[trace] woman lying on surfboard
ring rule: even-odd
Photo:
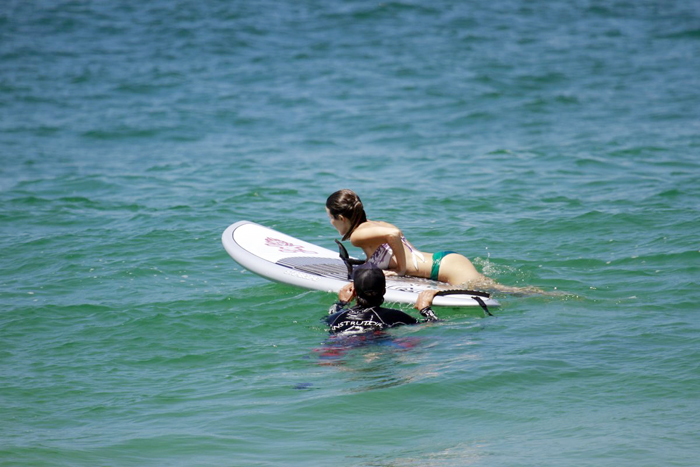
[[[433,254],[417,250],[405,237],[399,228],[387,222],[368,220],[362,203],[358,195],[351,190],[342,189],[329,196],[326,203],[326,209],[331,223],[341,235],[343,240],[350,240],[352,245],[362,249],[368,258],[367,262],[383,270],[386,275],[405,275],[442,281],[456,286],[483,287],[493,288],[504,291],[523,291],[523,289],[504,287],[478,272],[470,260],[463,255],[450,251],[440,251]]]

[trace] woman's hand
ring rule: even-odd
[[[403,273],[397,270],[383,270],[385,277],[392,277],[401,276],[405,276],[405,270]]]

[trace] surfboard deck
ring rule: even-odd
[[[348,283],[347,269],[338,252],[305,241],[250,221],[239,221],[226,228],[222,235],[223,246],[230,256],[243,267],[254,273],[271,280],[309,289],[335,293]],[[414,304],[420,292],[427,289],[447,290],[455,288],[442,282],[406,276],[387,277],[385,301],[397,303]],[[432,305],[439,307],[467,307],[480,306],[479,302],[472,295],[461,294],[457,295],[436,296]],[[478,297],[489,307],[500,306],[492,297]]]

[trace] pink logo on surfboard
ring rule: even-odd
[[[317,254],[317,252],[305,249],[302,245],[296,245],[292,243],[286,242],[282,240],[270,237],[265,238],[265,245],[269,247],[276,248],[281,252],[290,253],[296,253]]]

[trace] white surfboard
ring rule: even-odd
[[[347,267],[340,257],[338,252],[298,239],[277,231],[249,221],[240,221],[231,225],[223,232],[222,239],[223,246],[232,258],[242,266],[250,271],[268,279],[304,288],[336,293],[349,282]],[[420,292],[427,289],[449,290],[455,288],[449,284],[409,276],[401,277],[387,277],[386,302],[414,304]],[[489,307],[499,306],[498,302],[485,294],[477,293],[471,294],[436,296],[433,302],[433,306],[452,307],[466,307],[481,306],[480,301]]]

